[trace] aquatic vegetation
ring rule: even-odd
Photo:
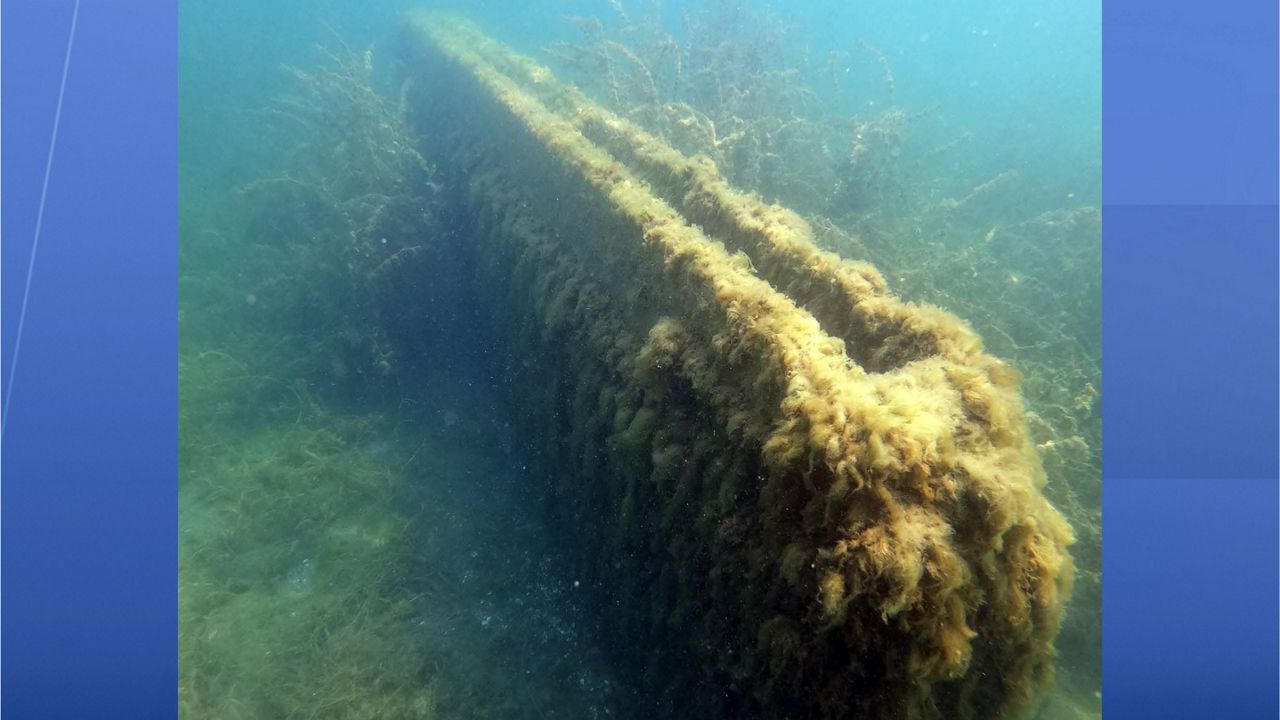
[[[829,227],[823,235],[827,246],[874,260],[907,293],[956,310],[971,321],[993,353],[1008,359],[1020,371],[1033,441],[1043,460],[1049,481],[1045,492],[1071,521],[1078,539],[1073,551],[1077,566],[1077,582],[1057,645],[1076,671],[1064,678],[1076,691],[1089,697],[1100,685],[1102,525],[1101,512],[1102,444],[1101,379],[1101,214],[1098,208],[1086,207],[1073,210],[1049,211],[1028,220],[982,226],[979,219],[963,221],[936,213],[901,220],[893,233],[867,225],[857,238]],[[947,242],[964,236],[978,238],[973,242]]]
[[[302,355],[320,364],[315,375],[328,375],[331,386],[352,397],[393,390],[386,380],[397,372],[410,373],[420,358],[437,350],[423,344],[450,335],[447,325],[456,320],[460,295],[453,279],[462,276],[444,242],[438,191],[431,164],[418,152],[416,135],[408,125],[401,99],[378,90],[371,51],[356,52],[335,38],[333,46],[318,48],[325,61],[316,71],[289,70],[295,90],[264,113],[263,124],[289,152],[278,174],[246,184],[240,191],[244,205],[240,215],[249,219],[243,230],[265,270],[245,292],[253,298],[253,314],[260,324],[290,327],[316,344]],[[433,277],[431,285],[404,295],[402,278]],[[428,326],[440,326],[439,333],[422,333]]]
[[[288,343],[247,343],[229,352],[183,348],[179,510],[179,709],[181,717],[460,718],[590,716],[593,707],[624,691],[601,668],[602,660],[567,619],[583,612],[568,580],[557,580],[545,565],[550,552],[526,526],[496,520],[515,517],[525,502],[520,492],[503,499],[493,488],[510,485],[493,437],[461,420],[436,426],[370,414],[340,414],[320,399],[265,392],[284,380],[259,380],[290,369]],[[413,395],[425,404],[447,400],[425,391]],[[284,384],[306,386],[305,375]]]
[[[711,717],[737,714],[878,717],[982,717],[1024,709],[1052,682],[1054,637],[1071,583],[1070,527],[1040,494],[1045,478],[1029,436],[1013,371],[984,352],[976,335],[948,313],[899,301],[872,268],[819,251],[802,219],[731,190],[709,166],[679,157],[459,19],[424,15],[409,22],[410,66],[432,92],[460,99],[458,106],[421,105],[417,117],[448,181],[465,188],[482,286],[496,293],[490,322],[510,364],[534,357],[553,374],[517,383],[526,434],[546,445],[557,509],[584,538],[582,563],[617,605],[615,628],[637,637],[639,670],[661,711]]]
[[[556,576],[546,539],[514,520],[526,503],[507,476],[521,448],[475,416],[492,411],[478,399],[473,368],[452,362],[454,353],[478,354],[451,310],[462,295],[444,278],[432,284],[417,282],[424,260],[441,257],[435,202],[410,199],[434,188],[428,172],[425,191],[409,180],[424,166],[413,146],[394,163],[348,147],[335,162],[325,126],[333,118],[353,119],[344,131],[368,139],[368,150],[407,131],[393,105],[370,93],[368,57],[343,52],[317,73],[298,73],[304,108],[315,128],[292,134],[290,169],[229,199],[202,198],[185,206],[180,274],[179,447],[179,711],[182,718],[494,718],[590,717],[625,689],[614,681],[572,617],[582,600],[566,595],[569,582]],[[405,219],[395,250],[369,239]],[[430,272],[451,270],[443,261]]]
[[[546,51],[564,72],[612,111],[643,126],[685,154],[705,154],[736,184],[798,201],[805,192],[822,197],[823,178],[787,159],[822,147],[825,118],[821,101],[799,79],[802,72],[788,62],[788,29],[776,19],[736,2],[715,2],[706,12],[681,11],[682,29],[679,40],[663,28],[661,3],[645,3],[639,12],[628,13],[620,3],[614,5],[615,21],[608,24],[596,18],[569,18],[582,34],[578,42],[554,45]]]
[[[181,717],[255,717],[432,718],[434,695],[421,648],[405,634],[412,616],[423,611],[407,549],[408,518],[397,509],[403,494],[400,477],[352,449],[368,441],[377,428],[372,419],[336,417],[294,391],[294,384],[269,378],[268,373],[284,371],[286,365],[262,347],[237,347],[245,362],[226,352],[184,346],[181,360],[179,602],[179,709]]]
[[[899,104],[903,85],[886,55],[864,40],[813,63],[776,18],[725,1],[683,16],[680,33],[667,31],[660,5],[611,2],[609,19],[572,18],[579,39],[548,51],[581,90],[456,17],[413,14],[406,23],[395,83],[375,69],[373,55],[332,40],[316,70],[289,70],[295,92],[263,113],[264,142],[287,149],[278,173],[246,185],[226,207],[184,207],[180,331],[180,711],[183,717],[672,717],[1055,718],[1093,715],[1100,582],[1099,461],[1096,210],[1010,210],[1024,176],[997,167],[984,178],[924,175],[922,161],[965,145],[963,133],[921,149],[911,135],[930,113]]]
[[[941,158],[962,166],[962,151],[975,152],[967,132],[912,142],[912,131],[928,121],[932,109],[909,109],[898,104],[898,81],[886,55],[866,41],[830,54],[820,69],[786,45],[787,29],[776,18],[723,3],[703,13],[685,14],[679,42],[662,32],[661,11],[651,3],[640,14],[617,7],[614,20],[574,19],[585,31],[579,44],[555,46],[549,53],[594,99],[620,117],[599,118],[581,98],[571,99],[579,129],[621,159],[695,222],[724,234],[716,201],[699,214],[694,207],[717,171],[734,185],[776,199],[801,212],[813,227],[818,245],[846,257],[869,261],[882,269],[897,292],[950,309],[973,324],[993,353],[1021,371],[1035,445],[1043,457],[1050,480],[1046,491],[1077,527],[1080,584],[1059,645],[1083,671],[1079,690],[1090,694],[1100,683],[1101,458],[1100,387],[1100,211],[1088,205],[1028,212],[1013,199],[1028,180],[1014,169],[999,170],[975,185],[964,172],[946,173]],[[757,107],[749,126],[763,134],[752,147],[768,147],[769,177],[743,170],[741,158],[725,152],[717,128],[738,113],[726,109],[718,87],[726,83],[734,88],[759,88],[779,102]],[[704,68],[705,85],[682,81],[697,57],[713,58],[729,50],[754,56]],[[853,98],[847,70],[879,76],[883,92]],[[712,159],[706,166],[661,149],[668,146]],[[669,118],[652,109],[658,101],[680,110]],[[806,307],[819,316],[830,309],[805,297]],[[552,106],[543,82],[528,85]],[[638,126],[654,136],[632,146],[625,139],[641,137]],[[851,119],[834,115],[838,107],[858,108]],[[775,275],[770,280],[789,289],[796,280]],[[782,138],[769,134],[781,126],[796,129]],[[627,73],[643,68],[644,88]],[[753,253],[755,267],[769,271]],[[758,158],[744,166],[764,167]],[[718,67],[735,75],[722,79]]]
[[[361,450],[386,433],[387,421],[369,414],[339,414],[331,405],[350,376],[364,374],[361,387],[371,392],[392,382],[387,373],[374,373],[387,336],[375,331],[379,296],[370,290],[369,274],[391,254],[376,235],[412,238],[431,226],[433,205],[422,202],[431,171],[413,147],[394,107],[372,91],[370,59],[341,48],[331,54],[331,65],[312,74],[296,73],[300,98],[281,102],[272,116],[289,118],[291,158],[281,176],[246,186],[239,201],[195,216],[188,205],[180,260],[179,457],[179,709],[181,717],[255,717],[430,718],[439,702],[433,660],[412,633],[414,620],[428,611],[423,574],[412,557],[404,466]]]

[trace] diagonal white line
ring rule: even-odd
[[[52,163],[54,155],[59,124],[78,16],[80,1],[75,0],[55,114],[38,210],[37,219],[22,299],[13,353],[0,423],[0,440],[8,424],[8,419],[25,320],[37,253]]]

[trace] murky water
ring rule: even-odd
[[[664,632],[634,626],[665,588],[699,586],[688,574],[708,555],[735,552],[769,503],[737,505],[727,490],[705,514],[668,512],[712,539],[700,549],[651,539],[685,536],[645,508],[687,505],[698,474],[682,470],[679,493],[670,467],[699,467],[706,478],[760,461],[740,458],[750,420],[698,417],[698,373],[663,400],[671,426],[646,428],[639,398],[659,381],[635,369],[641,340],[674,307],[670,298],[624,288],[648,272],[634,256],[616,263],[608,243],[583,251],[572,233],[604,220],[566,216],[590,192],[579,189],[548,213],[536,199],[560,196],[558,174],[521,186],[537,159],[486,157],[523,131],[502,119],[489,149],[465,132],[485,132],[493,112],[471,97],[439,95],[405,48],[404,3],[192,2],[183,7],[180,301],[180,709],[182,717],[683,718],[685,684],[672,691],[647,663],[660,655],[682,683],[708,661],[699,649],[645,648]],[[575,82],[593,103],[685,154],[705,156],[732,185],[798,212],[821,248],[876,266],[889,290],[909,302],[936,304],[974,327],[988,351],[1020,372],[1027,439],[1048,481],[1043,493],[1074,527],[1075,590],[1057,632],[1057,682],[1024,712],[1043,718],[1096,717],[1100,711],[1100,200],[1097,3],[874,3],[540,2],[468,4],[463,11],[485,31],[548,67],[524,72],[532,98],[557,78]],[[725,635],[725,666],[704,674],[746,718],[753,703],[804,695],[796,678],[752,686],[749,677],[789,678],[788,651],[761,628],[738,646]],[[498,227],[511,236],[545,226],[587,268],[633,267],[579,297],[572,268],[537,276],[535,259],[485,255],[481,235]],[[594,334],[546,342],[576,312],[613,306],[643,317],[644,328],[619,330],[603,361],[580,361]],[[640,491],[622,480],[632,456],[645,467]],[[730,629],[741,608],[728,606],[706,623]],[[693,328],[704,309],[691,301],[678,319]],[[649,610],[655,628],[690,610],[673,604],[668,618]],[[625,566],[653,572],[619,581],[612,572]],[[740,379],[733,403],[761,391]],[[624,156],[587,125],[574,129]],[[617,524],[583,515],[619,509]],[[639,189],[659,186],[633,166]],[[733,442],[715,461],[697,454]],[[772,598],[782,591],[762,583],[751,591]],[[764,648],[773,660],[738,661]],[[805,603],[777,600],[799,615]],[[728,347],[725,332],[705,346]]]

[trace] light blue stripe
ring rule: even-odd
[[[55,114],[38,210],[37,219],[27,274],[22,299],[14,348],[5,395],[3,413],[0,417],[0,440],[8,424],[8,420],[25,321],[42,225],[46,199],[58,131],[70,61],[74,40],[80,2],[76,0],[74,6]]]

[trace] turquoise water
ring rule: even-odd
[[[458,251],[472,244],[460,205],[465,183],[406,111],[413,75],[400,39],[403,13],[424,7],[457,12],[687,154],[706,153],[736,186],[799,211],[827,250],[874,264],[903,299],[941,306],[974,326],[990,352],[1019,370],[1031,438],[1049,479],[1044,493],[1074,526],[1075,583],[1058,638],[1057,684],[1024,712],[1044,719],[1100,714],[1101,481],[1100,270],[1100,7],[1079,2],[824,2],[795,3],[543,1],[522,3],[256,2],[187,2],[181,7],[180,158],[180,712],[183,717],[679,717],[637,668],[636,627],[620,627],[610,611],[620,600],[592,574],[571,521],[553,511],[561,493],[546,446],[578,442],[572,415],[536,416],[514,392],[558,371],[545,357],[511,362],[491,314],[505,301],[470,281],[487,260]]]

